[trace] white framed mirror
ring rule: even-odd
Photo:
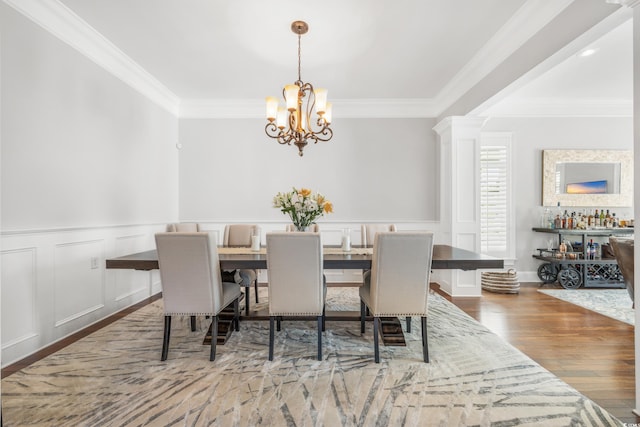
[[[597,207],[631,207],[633,203],[633,152],[626,150],[543,150],[542,206],[555,206],[559,201],[562,206]]]

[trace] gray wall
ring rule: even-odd
[[[428,221],[437,219],[437,163],[436,136],[432,129],[435,123],[432,119],[336,119],[332,126],[335,135],[331,141],[305,147],[304,157],[300,158],[295,146],[281,146],[264,134],[265,120],[257,119],[192,119],[180,121],[180,141],[183,146],[180,152],[180,220],[217,221],[276,221],[285,219],[280,211],[271,207],[273,196],[278,192],[289,191],[292,186],[309,188],[322,192],[334,205],[335,213],[326,217],[321,221]]]
[[[541,197],[542,191],[542,149],[594,149],[633,150],[633,118],[543,118],[497,119],[490,119],[482,131],[508,131],[513,133],[513,161],[514,171],[513,178],[516,231],[516,268],[520,271],[536,271],[539,264],[532,256],[535,248],[546,247],[546,240],[549,236],[533,232],[531,228],[539,224],[542,211]],[[633,210],[626,208],[613,208],[619,218],[631,218]]]
[[[3,367],[161,290],[157,273],[105,270],[105,259],[154,248],[153,233],[164,229],[164,223],[178,219],[178,152],[175,147],[178,134],[178,119],[69,46],[4,4],[0,3],[1,58],[0,81],[2,95],[0,103],[1,137],[0,175],[2,247],[0,251],[2,363]]]
[[[37,228],[93,226],[169,221],[177,218],[177,157],[176,148],[178,122],[176,118],[55,37],[4,4],[0,4],[0,20],[2,31],[1,107],[2,119],[1,194],[3,231]]]

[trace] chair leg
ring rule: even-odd
[[[274,326],[275,316],[270,316],[270,321],[269,342],[269,354],[268,358],[271,362],[273,359],[274,337]]]
[[[380,362],[379,351],[379,339],[378,335],[379,333],[378,329],[379,329],[380,318],[378,317],[374,317],[373,319],[374,329],[373,334],[374,332],[374,359],[375,363],[379,363]]]
[[[196,331],[196,317],[194,316],[190,316],[190,319],[191,331],[194,332]]]
[[[422,332],[423,354],[423,358],[425,363],[429,363],[428,341],[427,336],[427,320],[426,316],[421,318],[422,328]]]
[[[214,316],[213,315],[212,325],[211,342],[210,357],[210,361],[214,361],[216,356],[216,348],[218,332],[218,315]]]
[[[406,318],[406,327],[407,333],[411,333],[411,318],[412,317],[408,316]]]
[[[365,304],[361,299],[360,306],[360,314],[361,330],[361,334],[364,334],[365,330]]]
[[[326,309],[323,305],[322,322],[322,331],[324,332],[326,329],[325,325],[326,313]]]
[[[239,298],[238,298],[234,300],[234,320],[235,330],[238,331],[239,331],[239,311],[240,313],[239,306]]]
[[[322,359],[322,331],[324,330],[323,326],[324,322],[324,315],[320,316],[319,315],[317,319],[318,327],[318,344],[317,357],[320,362]]]
[[[250,304],[250,286],[246,287],[245,288],[245,312],[247,316],[249,316]]]
[[[277,318],[275,319],[277,319],[276,323],[277,325],[277,329],[276,329],[278,332],[281,331],[281,326],[282,316],[277,316]]]
[[[258,272],[254,270],[256,277],[256,279],[254,283],[255,295],[255,300],[256,304],[259,303],[258,290],[258,276],[257,274]]]
[[[169,342],[170,338],[171,322],[171,316],[164,315],[164,329],[163,344],[161,356],[161,361],[165,361],[167,359]]]

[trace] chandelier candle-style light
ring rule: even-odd
[[[310,140],[316,143],[320,141],[328,141],[333,137],[333,132],[330,127],[332,107],[331,103],[327,102],[327,89],[314,89],[310,83],[304,83],[301,78],[301,52],[300,43],[302,34],[308,33],[308,24],[303,21],[294,21],[291,25],[291,30],[298,35],[298,80],[292,84],[284,86],[283,95],[286,106],[279,106],[277,97],[266,97],[266,113],[268,122],[265,128],[266,135],[275,139],[281,144],[295,144],[299,150],[299,156],[303,156],[303,150]],[[313,111],[318,115],[314,126],[312,118]]]

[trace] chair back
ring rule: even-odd
[[[251,236],[255,235],[260,235],[261,231],[260,227],[255,224],[230,224],[225,226],[223,242],[223,246],[251,246],[252,242]]]
[[[321,238],[319,233],[272,232],[266,234],[267,262],[269,284],[268,288],[269,296],[269,312],[270,316],[287,315],[310,315],[319,316],[323,314],[324,301],[323,256]]]
[[[173,223],[167,225],[166,230],[168,232],[196,232],[200,231],[199,224],[195,223]]]
[[[371,288],[371,310],[374,316],[395,316],[399,315],[422,316],[427,316],[427,302],[433,246],[433,234],[429,232],[378,232],[374,241],[370,284]]]
[[[164,232],[155,235],[162,288],[165,314],[180,314],[193,315],[202,314],[216,315],[222,308],[222,284],[215,235],[205,232]]]
[[[622,274],[627,289],[632,301],[634,301],[634,239],[628,238],[620,238],[610,237],[609,241],[612,247],[619,268]]]
[[[394,224],[361,224],[361,244],[365,246],[371,246],[374,244],[375,236],[378,232],[395,232],[396,228]]]
[[[315,224],[309,224],[308,230],[309,232],[313,232],[317,233],[320,231],[319,228],[318,224],[313,223]],[[288,232],[293,232],[297,231],[296,227],[292,224],[287,224],[286,229],[284,229]]]

